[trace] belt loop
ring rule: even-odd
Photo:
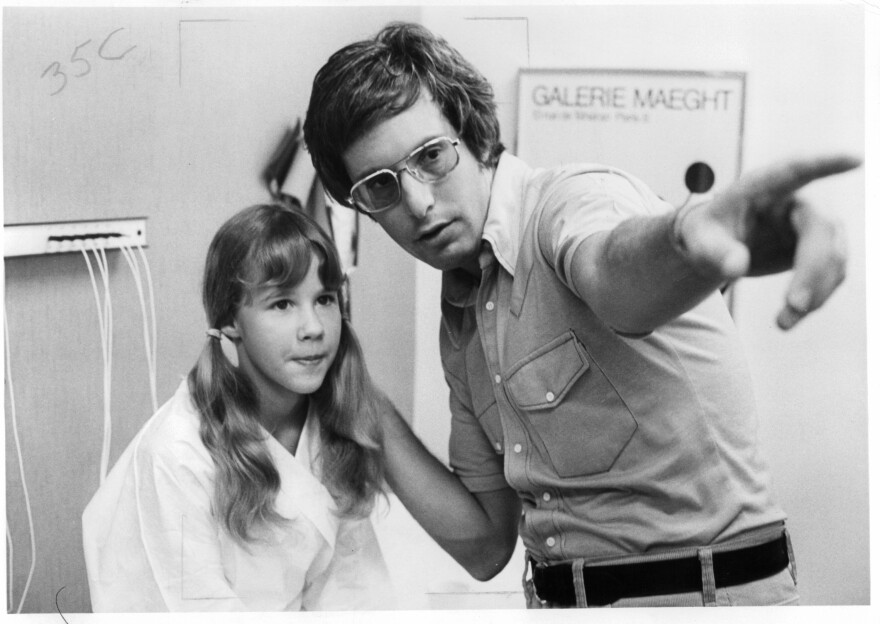
[[[794,583],[797,585],[797,574],[796,563],[791,540],[790,535],[787,528],[783,528],[783,532],[785,536],[786,540],[787,549],[789,562],[789,566]]]
[[[528,578],[531,567],[532,560],[528,551],[525,551],[525,565],[522,577],[522,584],[524,593],[526,600],[526,605],[528,609],[537,609],[544,608],[543,601],[537,596],[537,592],[534,586],[534,582],[533,578]]]
[[[580,608],[588,607],[584,577],[584,559],[577,559],[572,562],[572,580],[574,587],[576,602],[576,606]]]
[[[698,554],[701,566],[703,591],[702,589],[704,607],[717,606],[716,597],[716,589],[713,562],[713,554],[711,548],[700,548]]]

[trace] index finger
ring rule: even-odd
[[[753,195],[760,194],[770,194],[776,196],[790,195],[800,188],[815,180],[825,177],[842,173],[859,167],[862,163],[862,159],[851,155],[835,155],[793,160],[756,172],[743,181],[746,183],[745,191]]]

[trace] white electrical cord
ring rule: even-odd
[[[113,315],[109,281],[109,268],[105,250],[96,246],[92,240],[87,240],[88,248],[92,253],[100,273],[104,294],[102,302],[94,269],[85,244],[79,247],[87,266],[97,309],[102,349],[104,394],[103,398],[104,416],[104,426],[100,473],[100,480],[102,484],[108,472],[111,437],[111,404]],[[142,277],[131,245],[123,244],[120,248],[133,274],[141,305],[144,325],[144,338],[153,411],[157,411],[156,368],[156,314],[153,284],[148,261],[142,246],[137,244],[146,275],[150,312],[151,332],[148,328],[147,310],[144,294]],[[31,550],[31,564],[25,585],[16,613],[20,613],[29,591],[36,563],[36,548],[32,512],[25,476],[18,430],[11,366],[8,323],[4,305],[4,326],[5,370],[9,396],[11,424],[18,457],[18,463],[28,521]],[[8,606],[13,609],[14,595],[13,577],[14,567],[14,544],[7,519],[6,533],[7,553]]]
[[[153,282],[149,263],[145,252],[141,244],[138,242],[138,249],[144,268],[147,281],[149,299],[151,315],[151,371],[151,375],[150,379],[151,385],[152,398],[154,406],[154,411],[158,411],[157,378],[157,328],[155,299]]]
[[[104,367],[103,371],[104,393],[103,399],[104,415],[104,427],[100,469],[100,483],[103,483],[109,468],[109,462],[112,422],[111,418],[112,344],[112,305],[109,287],[109,274],[106,255],[103,249],[97,248],[93,241],[88,240],[88,246],[92,252],[101,275],[104,290],[103,307],[95,274],[85,246],[80,248],[87,265],[95,298],[101,335],[102,353]]]
[[[7,553],[7,588],[8,594],[7,603],[10,607],[13,603],[14,589],[13,567],[14,559],[14,547],[8,521],[7,518],[6,529]]]
[[[111,445],[111,428],[112,424],[111,413],[112,364],[113,326],[113,318],[109,279],[109,267],[105,250],[100,247],[100,264],[104,286],[105,320],[107,336],[104,376],[104,435],[101,462],[102,483],[109,470],[109,465]]]
[[[101,459],[101,483],[105,479],[109,469],[112,421],[111,417],[112,357],[113,319],[109,280],[109,269],[105,249],[96,247],[94,242],[90,240],[101,274],[104,287],[104,319],[106,336],[104,360],[104,428],[103,445]]]
[[[153,412],[158,411],[158,403],[156,383],[156,322],[155,305],[152,281],[148,263],[142,247],[138,245],[142,261],[144,265],[146,274],[150,307],[150,317],[148,318],[144,292],[142,275],[133,250],[130,245],[123,242],[119,247],[132,273],[139,298],[143,319],[144,342],[149,376],[149,383]],[[151,320],[152,337],[149,324],[147,320]]]
[[[12,378],[8,323],[6,311],[4,304],[4,335],[5,369],[9,398],[11,425],[17,454],[19,470],[27,515],[31,548],[31,564],[24,589],[16,613],[21,613],[22,608],[29,590],[35,567],[36,557],[35,535],[30,501],[25,476],[17,422],[13,382]],[[9,607],[12,608],[13,601],[12,586],[12,576],[13,554],[11,534],[9,530],[9,524],[7,518],[7,541],[9,548],[9,559],[8,563],[9,575]]]

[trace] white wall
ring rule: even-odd
[[[840,149],[864,152],[864,26],[862,8],[852,2],[820,6],[615,6],[424,8],[423,22],[448,40],[485,73],[497,90],[504,143],[515,146],[516,73],[519,67],[726,70],[747,72],[743,167],[745,171],[788,157]],[[807,196],[834,211],[845,223],[850,236],[851,261],[848,278],[831,303],[790,333],[782,334],[773,324],[789,275],[745,281],[737,285],[735,316],[750,358],[762,418],[760,432],[761,444],[774,472],[777,496],[788,514],[797,557],[803,603],[815,605],[868,604],[869,584],[866,334],[865,304],[864,171],[810,186]],[[420,265],[416,272],[416,331],[415,428],[434,451],[445,458],[449,416],[445,407],[434,398],[444,391],[437,350],[439,273]]]

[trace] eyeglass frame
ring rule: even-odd
[[[377,170],[362,178],[353,184],[349,193],[348,203],[368,214],[377,214],[393,208],[400,201],[401,191],[400,174],[405,171],[409,172],[415,179],[423,183],[436,183],[440,182],[450,175],[460,162],[460,153],[457,149],[461,139],[455,139],[445,136],[439,136],[428,141],[416,148],[407,155],[394,163],[389,167]],[[410,168],[408,161],[431,145],[442,141],[448,141],[455,151],[456,157],[455,163],[447,172],[437,179],[430,180],[423,178],[417,169]],[[397,200],[385,207],[375,210],[369,209],[355,199],[354,194],[355,189],[374,177],[389,172],[394,178],[397,185],[398,196]],[[401,168],[393,169],[402,163]]]

